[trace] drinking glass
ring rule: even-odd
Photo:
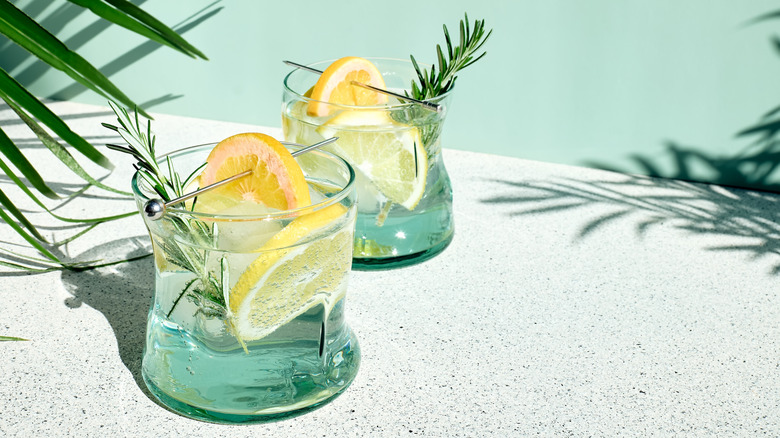
[[[453,237],[452,191],[449,177],[442,158],[440,136],[451,97],[451,91],[429,101],[441,105],[442,111],[434,112],[420,105],[390,97],[387,104],[375,106],[359,106],[341,105],[322,102],[328,109],[329,116],[317,117],[307,113],[307,107],[312,100],[308,96],[319,75],[299,68],[285,76],[282,100],[282,125],[285,140],[305,144],[311,144],[333,136],[340,139],[324,148],[344,157],[355,168],[358,197],[358,209],[354,247],[353,268],[365,270],[391,268],[418,263],[437,255],[447,247]],[[398,174],[405,174],[407,179],[419,178],[419,188],[422,194],[418,202],[410,201],[406,206],[393,199],[393,190],[379,185],[375,176],[372,180],[366,173],[381,174],[382,146],[393,139],[411,139],[422,144],[423,152],[408,159]],[[417,75],[410,61],[381,58],[368,58],[382,73],[388,90],[403,93]],[[356,141],[374,148],[368,153],[380,156],[369,159],[348,156],[343,153],[344,148],[353,147]],[[341,124],[346,112],[350,120],[383,120],[387,123]],[[308,66],[323,71],[334,61],[322,61]],[[383,175],[390,179],[398,175]]]
[[[155,264],[155,293],[149,314],[142,366],[143,379],[153,395],[167,407],[187,417],[218,423],[264,422],[301,414],[327,403],[347,388],[357,373],[360,357],[357,339],[345,321],[345,296],[351,261],[355,211],[354,172],[348,163],[328,152],[312,151],[298,156],[307,158],[304,171],[312,197],[312,205],[293,210],[256,213],[236,210],[211,214],[199,213],[190,203],[168,208],[159,221],[143,216],[152,241]],[[184,149],[167,155],[178,172],[187,176],[205,162],[213,144]],[[148,183],[136,173],[131,184],[139,211],[154,194]],[[285,144],[291,152],[300,146]]]

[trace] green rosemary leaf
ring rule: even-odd
[[[446,62],[444,58],[444,55],[442,51],[441,47],[438,43],[436,47],[439,69],[442,75],[443,75],[446,70]]]
[[[15,263],[0,261],[0,266],[9,268],[17,270],[25,271],[31,274],[37,274],[64,270],[63,266],[51,266],[40,268],[27,266]]]
[[[7,255],[21,262],[25,262],[31,264],[46,266],[51,266],[51,260],[47,258],[36,257],[18,252],[5,248],[0,247],[0,253]],[[57,268],[61,268],[58,265]],[[50,268],[44,268],[47,269],[52,269]]]
[[[76,266],[68,266],[68,268],[73,270],[80,271],[88,270],[98,268],[117,265],[119,264],[131,262],[147,258],[153,255],[152,253],[149,253],[131,257],[130,258],[106,262],[96,263],[100,260],[85,262]]]
[[[451,39],[447,28],[446,25],[443,25],[443,30],[445,37],[446,44],[447,46],[449,59],[453,59],[454,57],[453,49]]]
[[[166,190],[164,185],[160,184],[151,174],[144,169],[138,169],[138,173],[152,188],[160,197],[162,200],[167,201],[172,199]]]
[[[414,56],[410,56],[418,76],[417,87],[414,80],[411,87],[411,97],[424,100],[440,96],[453,88],[457,73],[482,58],[487,53],[484,52],[475,57],[476,52],[482,47],[492,33],[492,30],[485,34],[484,20],[476,20],[472,28],[469,23],[468,15],[464,13],[464,19],[459,22],[459,41],[457,46],[453,46],[448,28],[443,24],[444,37],[447,48],[446,53],[438,43],[436,47],[437,62],[431,66],[430,76],[425,68],[421,71]],[[435,72],[437,64],[439,69],[438,76]]]
[[[464,51],[465,53],[466,43],[466,35],[465,30],[464,23],[462,20],[460,23],[460,40],[459,38],[460,43],[461,55]]]
[[[155,239],[158,249],[170,263],[190,272],[195,275],[195,280],[186,285],[169,312],[169,316],[181,298],[185,296],[197,304],[199,312],[209,317],[224,317],[226,313],[224,293],[223,288],[228,287],[223,281],[224,275],[216,279],[206,267],[206,250],[197,248],[215,247],[217,231],[196,218],[169,213],[162,217],[159,224],[173,234],[187,240],[183,242],[178,239]],[[183,180],[175,168],[173,160],[166,155],[165,164],[168,175],[164,175],[155,154],[155,137],[151,129],[151,124],[147,119],[145,130],[137,110],[132,116],[123,108],[113,102],[109,102],[121,127],[105,124],[103,126],[117,133],[126,141],[128,146],[110,146],[112,150],[130,155],[138,161],[132,165],[136,170],[143,185],[155,191],[163,201],[169,201],[182,195],[188,184],[194,180],[202,169],[202,165]],[[196,197],[193,204],[198,201]]]
[[[189,281],[174,302],[170,310],[167,314],[168,315],[165,316],[169,318],[178,304],[182,297],[184,297],[188,291],[195,283],[199,279],[195,278]]]
[[[472,60],[471,60],[463,66],[463,68],[467,67],[474,63],[480,59],[488,53],[486,52],[484,52],[476,58]]]
[[[174,173],[170,156],[166,156],[166,162],[168,169],[169,175],[172,177],[168,180],[172,182],[172,188],[174,192],[174,197],[177,197],[179,195],[175,181]]]
[[[203,163],[202,165],[197,168],[184,180],[183,184],[185,188],[191,184],[198,176],[206,166],[207,164],[208,163]]]
[[[0,341],[30,341],[27,339],[17,337],[1,336],[0,337]]]
[[[410,58],[421,84],[425,81],[425,76],[421,71],[419,66],[414,56],[410,55]]]

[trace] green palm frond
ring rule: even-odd
[[[137,105],[131,100],[104,75],[95,67],[78,54],[70,49],[61,41],[7,0],[0,0],[0,32],[12,41],[51,66],[65,73],[73,79],[86,87],[108,99],[118,100],[126,105]]]
[[[70,2],[89,9],[97,15],[105,19],[159,43],[174,49],[194,58],[199,57],[203,59],[207,59],[205,55],[172,30],[137,6],[126,0],[107,0],[106,2],[90,0],[69,0]]]
[[[35,192],[45,197],[65,202],[69,199],[57,193],[9,136],[0,127],[0,170],[28,198],[42,211],[58,221],[82,227],[80,231],[58,242],[49,242],[35,227],[18,206],[20,201],[12,199],[8,192],[0,191],[0,222],[4,222],[41,257],[31,257],[0,246],[0,266],[32,272],[44,272],[63,269],[80,270],[106,265],[99,260],[75,263],[59,258],[56,248],[85,234],[101,223],[133,215],[135,211],[115,215],[87,218],[72,218],[56,214],[39,199]],[[80,155],[109,170],[114,169],[111,161],[93,145],[76,133],[58,116],[14,78],[10,73],[0,68],[0,97],[32,131],[44,146],[73,173],[84,181],[84,188],[69,196],[77,196],[92,187],[129,197],[129,193],[106,185],[88,173],[78,162],[74,154]],[[0,0],[0,34],[42,61],[65,74],[81,85],[111,101],[116,101],[128,107],[138,108],[136,104],[95,67],[8,0]],[[205,55],[170,28],[128,0],[68,0],[74,4],[89,10],[98,17],[193,58],[207,59]],[[147,114],[139,108],[138,112],[148,118]]]
[[[69,128],[67,124],[7,73],[0,68],[0,97],[13,107],[18,108],[17,113],[24,112],[38,119],[79,152],[92,161],[108,169],[112,168],[110,161],[93,146]]]

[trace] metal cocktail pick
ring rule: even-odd
[[[164,215],[165,211],[169,206],[177,204],[197,196],[205,192],[221,186],[243,177],[251,174],[253,170],[247,170],[189,193],[166,202],[158,198],[154,198],[147,201],[144,205],[143,211],[147,218],[154,220],[159,220]],[[292,156],[297,156],[336,141],[339,137],[333,137],[320,142],[300,149],[291,153]]]
[[[375,91],[380,93],[389,95],[421,105],[426,108],[439,113],[443,110],[441,105],[434,103],[420,100],[387,90],[379,88],[353,80],[351,84]],[[283,62],[288,65],[305,70],[317,74],[322,74],[323,71],[290,61],[284,60]]]

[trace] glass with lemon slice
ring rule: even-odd
[[[143,378],[151,392],[166,406],[188,417],[220,423],[263,422],[301,414],[322,405],[345,390],[357,373],[360,355],[356,337],[345,322],[345,295],[351,262],[355,211],[354,171],[344,160],[327,152],[313,151],[293,158],[290,152],[299,146],[281,144],[267,136],[249,133],[233,136],[218,144],[184,149],[166,156],[179,173],[201,172],[190,191],[250,168],[253,174],[179,205],[168,207],[161,220],[144,219],[154,247],[156,281],[155,294],[149,315],[142,367]],[[132,187],[139,209],[155,194],[148,181],[135,174]]]
[[[383,269],[419,263],[443,251],[453,238],[452,192],[449,178],[442,159],[440,136],[450,97],[449,92],[431,101],[441,106],[442,112],[433,112],[419,105],[354,85],[354,81],[403,94],[416,76],[413,65],[407,61],[391,59],[347,57],[337,60],[314,63],[308,66],[324,72],[320,75],[301,69],[292,71],[285,77],[282,101],[282,125],[285,139],[297,143],[310,144],[332,137],[338,137],[337,141],[325,148],[349,161],[355,170],[358,207],[354,246],[353,269]]]

